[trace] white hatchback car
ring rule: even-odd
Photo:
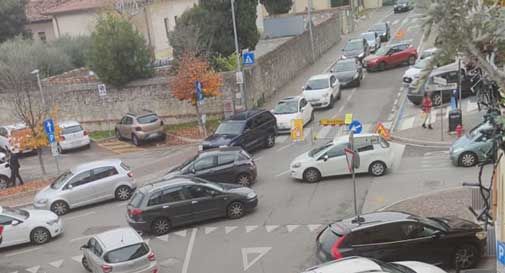
[[[46,243],[53,238],[63,233],[63,227],[62,220],[55,214],[53,212],[41,210],[27,210],[4,207],[0,207],[0,224],[3,228],[2,240],[0,247],[1,248],[25,243],[42,244]]]
[[[87,131],[86,132],[82,127],[79,122],[75,121],[67,121],[59,123],[59,126],[61,130],[60,137],[57,148],[59,153],[63,153],[68,150],[82,147],[87,146],[89,149],[90,141]]]
[[[6,155],[4,153],[0,153],[0,189],[2,189],[6,188],[10,180],[11,172],[7,159]]]
[[[279,101],[275,108],[271,111],[276,118],[278,131],[279,133],[286,132],[290,132],[292,125],[292,121],[296,119],[302,119],[304,126],[310,122],[313,121],[314,117],[313,108],[307,101],[304,97],[300,96],[296,96],[292,97],[287,97]]]
[[[333,108],[335,101],[341,99],[341,94],[340,85],[339,81],[335,75],[331,73],[323,74],[312,76],[303,87],[303,95],[314,108],[326,108],[324,107]]]
[[[294,178],[307,181],[311,183],[319,181],[323,177],[350,174],[344,149],[350,146],[348,140],[348,136],[342,136],[336,138],[331,142],[319,147],[317,147],[295,158],[290,165],[291,175]],[[354,136],[355,144],[355,149],[358,151],[360,159],[360,167],[354,171],[357,173],[369,173],[375,176],[381,176],[385,174],[387,169],[392,166],[393,158],[392,150],[389,143],[377,134],[357,134]]]
[[[13,125],[0,126],[0,151],[9,151],[15,153],[28,153],[34,151],[31,149],[21,149],[20,144],[17,138],[27,137],[30,133],[29,129],[23,124],[18,123]]]

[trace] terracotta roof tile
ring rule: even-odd
[[[63,13],[88,10],[104,7],[107,3],[109,1],[103,0],[68,0],[56,6],[46,10],[43,14],[48,15]]]
[[[51,17],[43,14],[46,10],[54,7],[67,1],[69,0],[31,0],[27,3],[26,8],[26,12],[27,18],[29,22],[35,22],[51,20]]]

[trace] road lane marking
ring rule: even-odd
[[[265,228],[268,233],[272,232],[273,231],[279,227],[279,225],[266,225]]]
[[[83,256],[84,255],[80,255],[76,256],[73,256],[71,259],[76,262],[79,263],[81,263]]]
[[[246,233],[252,232],[253,231],[259,227],[256,225],[252,225],[254,226],[247,226],[245,227],[246,231]]]
[[[254,162],[255,161],[258,161],[262,159],[263,157],[264,156],[261,156],[257,157],[253,157]]]
[[[35,248],[19,251],[6,254],[5,257],[10,257],[18,255],[27,253],[31,252],[36,251],[42,248],[43,247],[35,247]]]
[[[238,228],[237,226],[226,226],[225,229],[225,233],[227,234]]]
[[[253,265],[257,262],[267,253],[273,248],[271,247],[256,247],[252,248],[243,248],[241,249],[242,253],[243,266],[243,270],[246,271]],[[250,261],[249,261],[247,256],[251,254],[258,254],[255,258]]]
[[[296,142],[292,142],[292,143],[286,145],[281,147],[282,148],[279,148],[275,151],[279,152],[288,148],[294,145]]]
[[[156,238],[165,242],[168,242],[169,236],[170,235],[164,235],[160,236],[156,237]]]
[[[307,226],[309,230],[309,231],[313,232],[320,228],[322,225],[320,224],[313,224],[311,225],[307,225]]]
[[[204,232],[205,232],[206,235],[209,234],[217,229],[217,227],[206,227]]]
[[[122,202],[116,205],[116,207],[122,207],[128,204],[128,200],[127,202]]]
[[[280,173],[275,176],[278,177],[288,174],[290,171],[290,170],[286,170],[286,171]]]
[[[75,238],[71,239],[70,241],[71,243],[74,242],[87,239],[93,236],[94,236],[94,234],[92,235],[88,235]]]
[[[187,273],[192,252],[195,240],[197,231],[197,228],[193,228],[192,231],[185,258],[182,269],[182,273]]]
[[[41,266],[36,266],[29,268],[25,269],[25,270],[30,272],[33,273],[37,273],[39,271],[40,267]]]
[[[293,231],[299,227],[299,225],[287,225],[286,227],[288,231],[288,232],[292,232]]]
[[[392,25],[397,25],[395,24],[399,23],[399,19],[395,19],[397,20],[393,21]]]
[[[61,267],[64,261],[65,260],[57,260],[59,261],[54,261],[49,263],[49,265],[50,265],[58,269]]]
[[[187,233],[187,230],[181,230],[183,231],[178,231],[173,233],[181,237],[186,237]]]
[[[67,221],[83,217],[96,214],[96,212],[92,211],[85,213],[69,217],[65,217],[64,220]]]
[[[286,141],[289,137],[288,135],[281,135],[276,137],[276,142],[278,143],[282,143]]]

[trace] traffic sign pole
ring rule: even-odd
[[[352,222],[357,222],[359,226],[363,220],[364,219],[360,218],[359,212],[357,204],[357,188],[355,172],[355,166],[354,161],[355,153],[357,153],[357,152],[354,148],[354,134],[353,130],[351,130],[349,136],[349,142],[351,147],[350,147],[353,152],[351,163],[351,171],[353,184],[354,198],[354,208],[356,219]]]
[[[234,4],[235,0],[230,0],[231,2],[232,19],[233,23],[234,37],[235,46],[237,62],[237,72],[241,72],[240,54],[239,49],[238,39],[236,22]],[[246,111],[247,109],[247,100],[245,95],[244,84],[240,82],[239,87],[241,98],[241,102]]]

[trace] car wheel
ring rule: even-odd
[[[236,201],[237,202],[232,202],[227,208],[227,214],[228,218],[233,219],[237,219],[242,217],[245,213],[245,209],[243,203]]]
[[[369,165],[369,173],[374,176],[381,176],[385,174],[387,168],[385,163],[381,161],[376,161]]]
[[[9,177],[1,175],[0,176],[0,190],[5,189],[8,187],[10,181]]]
[[[57,150],[59,154],[64,154],[64,151],[60,145],[61,144],[57,144]]]
[[[39,227],[32,230],[32,231],[30,235],[31,242],[38,245],[44,244],[48,242],[51,238],[51,234],[50,233],[46,228]]]
[[[439,106],[443,104],[441,103],[443,103],[441,94],[434,94],[432,97],[432,102],[433,106]]]
[[[378,70],[383,71],[385,70],[385,66],[386,66],[385,62],[381,62],[378,67]]]
[[[154,220],[151,227],[153,233],[157,236],[159,236],[167,233],[170,231],[171,227],[170,221],[166,218],[158,218]]]
[[[410,56],[408,59],[408,64],[410,65],[414,65],[416,60],[415,56]]]
[[[115,135],[118,140],[122,140],[123,139],[118,129],[115,129]]]
[[[455,250],[454,256],[454,260],[453,262],[455,267],[461,269],[468,269],[473,267],[476,265],[480,258],[476,247],[472,245],[468,244],[467,245],[463,245],[459,247]]]
[[[330,97],[330,101],[328,107],[329,109],[330,107],[330,109],[334,107],[335,100],[333,96]]]
[[[84,255],[81,260],[82,265],[86,271],[91,272],[92,272],[91,267],[90,269],[89,264],[87,259]]]
[[[116,200],[120,201],[124,201],[129,200],[132,194],[132,189],[129,187],[124,185],[119,187],[118,187],[115,192],[115,196]]]
[[[274,134],[270,134],[269,137],[268,135],[265,141],[265,146],[268,148],[270,148],[274,146],[275,144],[275,136]]]
[[[250,175],[246,173],[245,173],[238,175],[236,182],[237,180],[237,184],[238,184],[245,187],[249,187],[251,184],[252,180]]]
[[[318,182],[321,178],[321,174],[318,169],[312,168],[308,168],[310,169],[305,170],[303,174],[303,178],[306,182],[313,183]]]
[[[136,135],[132,135],[132,143],[136,146],[140,146],[140,141]]]
[[[477,164],[478,160],[477,156],[475,153],[471,152],[465,152],[461,154],[458,160],[459,165],[465,167],[471,167]]]
[[[59,216],[66,214],[69,210],[69,207],[67,203],[63,201],[56,201],[51,205],[50,210]]]

